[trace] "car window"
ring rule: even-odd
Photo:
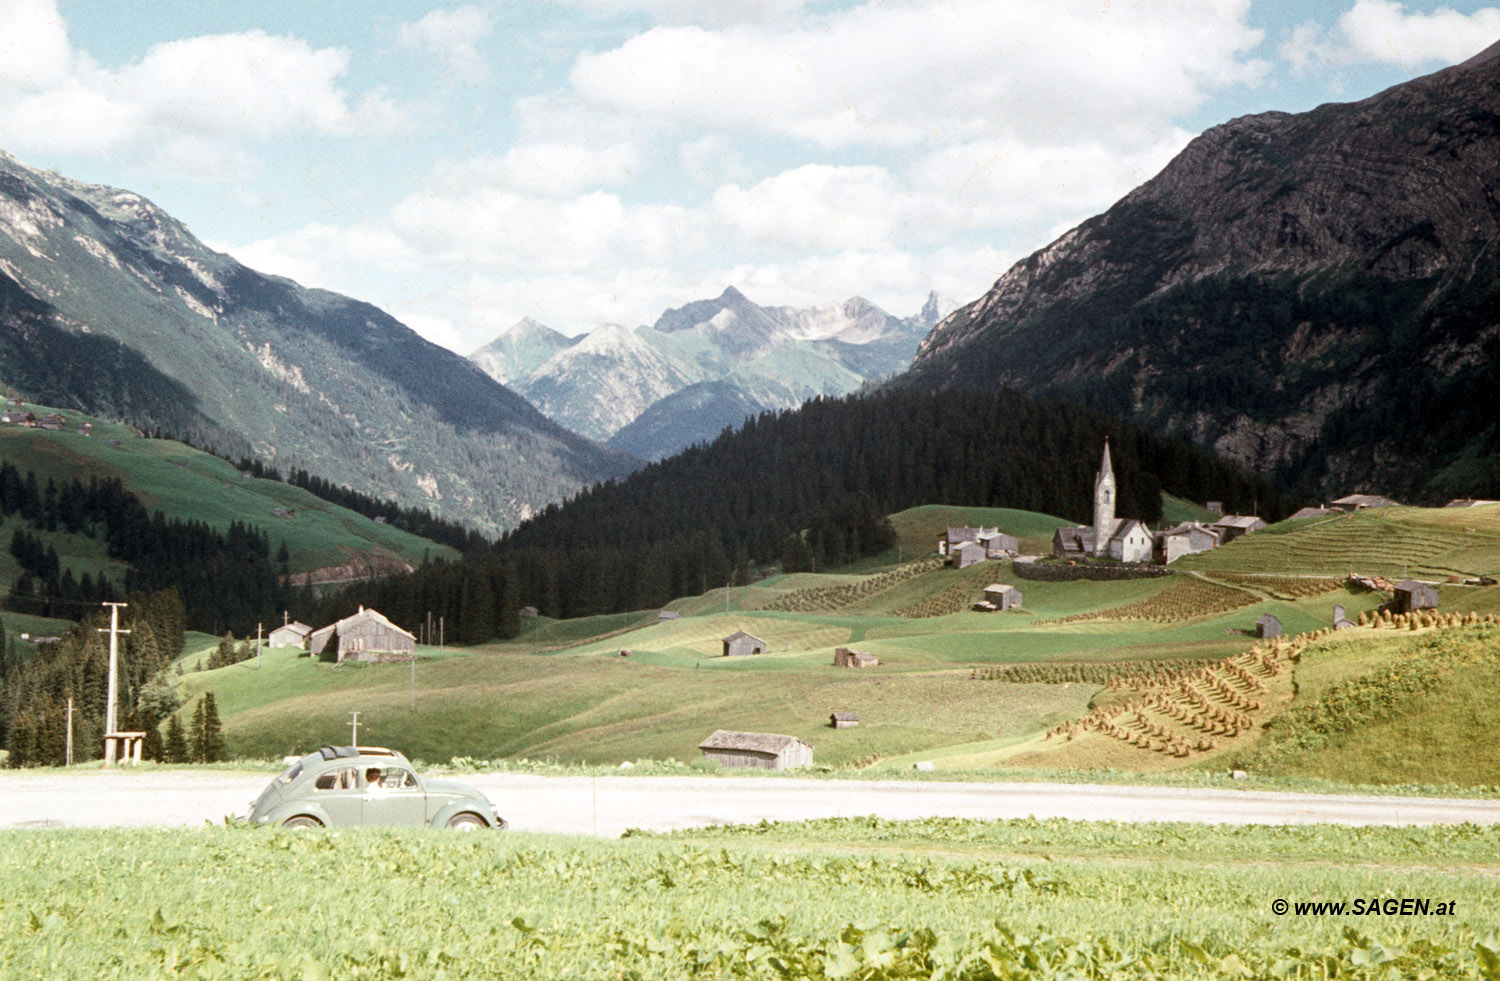
[[[355,768],[350,767],[324,773],[317,778],[314,786],[319,790],[346,790],[355,789],[358,784],[357,772]]]
[[[412,772],[399,767],[391,767],[386,770],[385,776],[382,781],[382,786],[388,789],[412,790],[417,788],[417,783]]]
[[[280,775],[277,779],[281,784],[289,784],[296,780],[303,772],[303,765],[299,762]]]

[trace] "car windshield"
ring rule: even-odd
[[[280,775],[276,780],[282,784],[290,784],[300,776],[303,771],[303,764],[299,761]]]

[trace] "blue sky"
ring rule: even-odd
[[[0,147],[28,164],[142,193],[185,222],[201,239],[255,267],[381,305],[430,339],[466,354],[526,315],[573,335],[604,323],[646,324],[664,309],[737,286],[759,304],[808,306],[862,295],[897,315],[915,314],[930,289],[962,303],[979,296],[1006,268],[1154,174],[1199,131],[1242,114],[1352,100],[1467,58],[1500,38],[1500,6],[1476,2],[1225,0],[736,0],[564,0],[437,5],[291,0],[152,2],[148,9],[111,0],[0,0]]]

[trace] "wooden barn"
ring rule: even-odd
[[[1393,609],[1398,613],[1407,613],[1421,609],[1436,609],[1439,604],[1437,588],[1427,583],[1414,580],[1404,580],[1394,586]]]
[[[718,730],[698,745],[705,758],[714,759],[726,768],[759,768],[776,770],[797,768],[812,765],[814,747],[793,736],[776,734]]]
[[[849,712],[833,712],[830,716],[830,727],[838,729],[857,727],[859,723],[857,714]]]
[[[1279,638],[1283,636],[1283,626],[1279,619],[1271,614],[1265,614],[1257,619],[1256,623],[1257,627],[1256,635],[1263,639]]]
[[[1020,543],[1018,537],[999,532],[980,538],[980,544],[984,546],[988,558],[1012,557],[1020,552]]]
[[[967,542],[978,542],[987,537],[997,534],[997,530],[992,528],[966,527],[947,527],[938,540],[938,551],[940,555],[950,555],[955,547]]]
[[[1219,543],[1218,534],[1209,527],[1197,522],[1185,522],[1157,534],[1155,540],[1155,560],[1162,564],[1169,564],[1184,555],[1195,554],[1211,550]]]
[[[268,646],[272,648],[295,648],[306,649],[313,630],[310,626],[296,621],[292,621],[271,631],[268,637]]]
[[[875,655],[867,652],[857,651],[841,647],[835,649],[833,665],[841,667],[866,668],[878,666],[881,660]]]
[[[337,660],[376,661],[386,660],[392,655],[414,655],[415,636],[400,628],[376,611],[361,606],[358,613],[311,633],[308,648],[313,655],[323,654],[332,637],[336,634],[338,638]]]
[[[1398,502],[1379,495],[1363,494],[1358,493],[1349,495],[1330,502],[1330,506],[1341,511],[1351,512],[1368,508],[1374,508],[1398,506]]]
[[[767,646],[765,641],[742,630],[723,639],[723,656],[727,657],[755,655],[765,653]]]
[[[950,549],[950,553],[954,566],[961,569],[985,561],[987,557],[985,546],[973,541],[960,544]]]
[[[660,610],[657,616],[658,623],[680,619],[681,615],[678,611]]]
[[[1345,607],[1340,604],[1335,604],[1333,608],[1333,629],[1338,630],[1348,629],[1354,626],[1354,623],[1347,618]]]
[[[1221,544],[1226,544],[1241,536],[1267,527],[1267,523],[1257,516],[1226,515],[1221,517],[1210,526],[1218,535]]]

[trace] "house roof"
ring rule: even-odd
[[[984,593],[997,592],[1002,592],[1016,590],[1015,586],[1008,584],[992,583],[984,588]]]
[[[778,754],[797,745],[812,747],[796,737],[788,735],[722,730],[718,730],[698,745],[700,749],[742,750]]]
[[[1263,624],[1274,623],[1279,625],[1281,622],[1278,618],[1271,614],[1265,614],[1255,620],[1259,624]]]
[[[658,612],[658,620],[668,620],[677,619],[681,617],[680,613],[676,611],[667,610],[663,610]]]
[[[1224,515],[1213,523],[1215,527],[1230,527],[1250,529],[1265,524],[1265,521],[1257,516],[1233,515]]]
[[[995,534],[997,529],[981,527],[949,527],[945,530],[944,538],[950,547],[961,543],[978,541],[985,537]]]
[[[373,609],[369,608],[361,608],[359,612],[318,630],[313,634],[321,635],[336,629],[342,634],[348,628],[361,622],[372,621],[381,626],[389,628],[415,640],[415,635],[401,628]]]
[[[1351,494],[1333,501],[1332,504],[1359,508],[1366,507],[1377,507],[1396,506],[1397,502],[1379,495],[1361,494]]]
[[[1150,533],[1149,528],[1140,521],[1133,519],[1124,519],[1111,535],[1111,540],[1122,540],[1137,531],[1149,537]]]
[[[313,628],[308,625],[295,621],[274,628],[270,633],[275,633],[279,631],[290,631],[304,637],[308,636],[313,632]]]
[[[1336,509],[1321,507],[1303,507],[1290,515],[1288,520],[1309,517],[1328,515],[1339,513]]]
[[[858,721],[858,714],[850,712],[833,712],[830,717],[837,721]]]
[[[1160,533],[1164,537],[1176,536],[1196,532],[1204,533],[1217,538],[1219,533],[1211,527],[1198,522],[1190,522],[1181,523]]]
[[[1393,587],[1395,591],[1409,592],[1424,591],[1435,591],[1435,587],[1431,584],[1426,582],[1415,580],[1403,580]]]

